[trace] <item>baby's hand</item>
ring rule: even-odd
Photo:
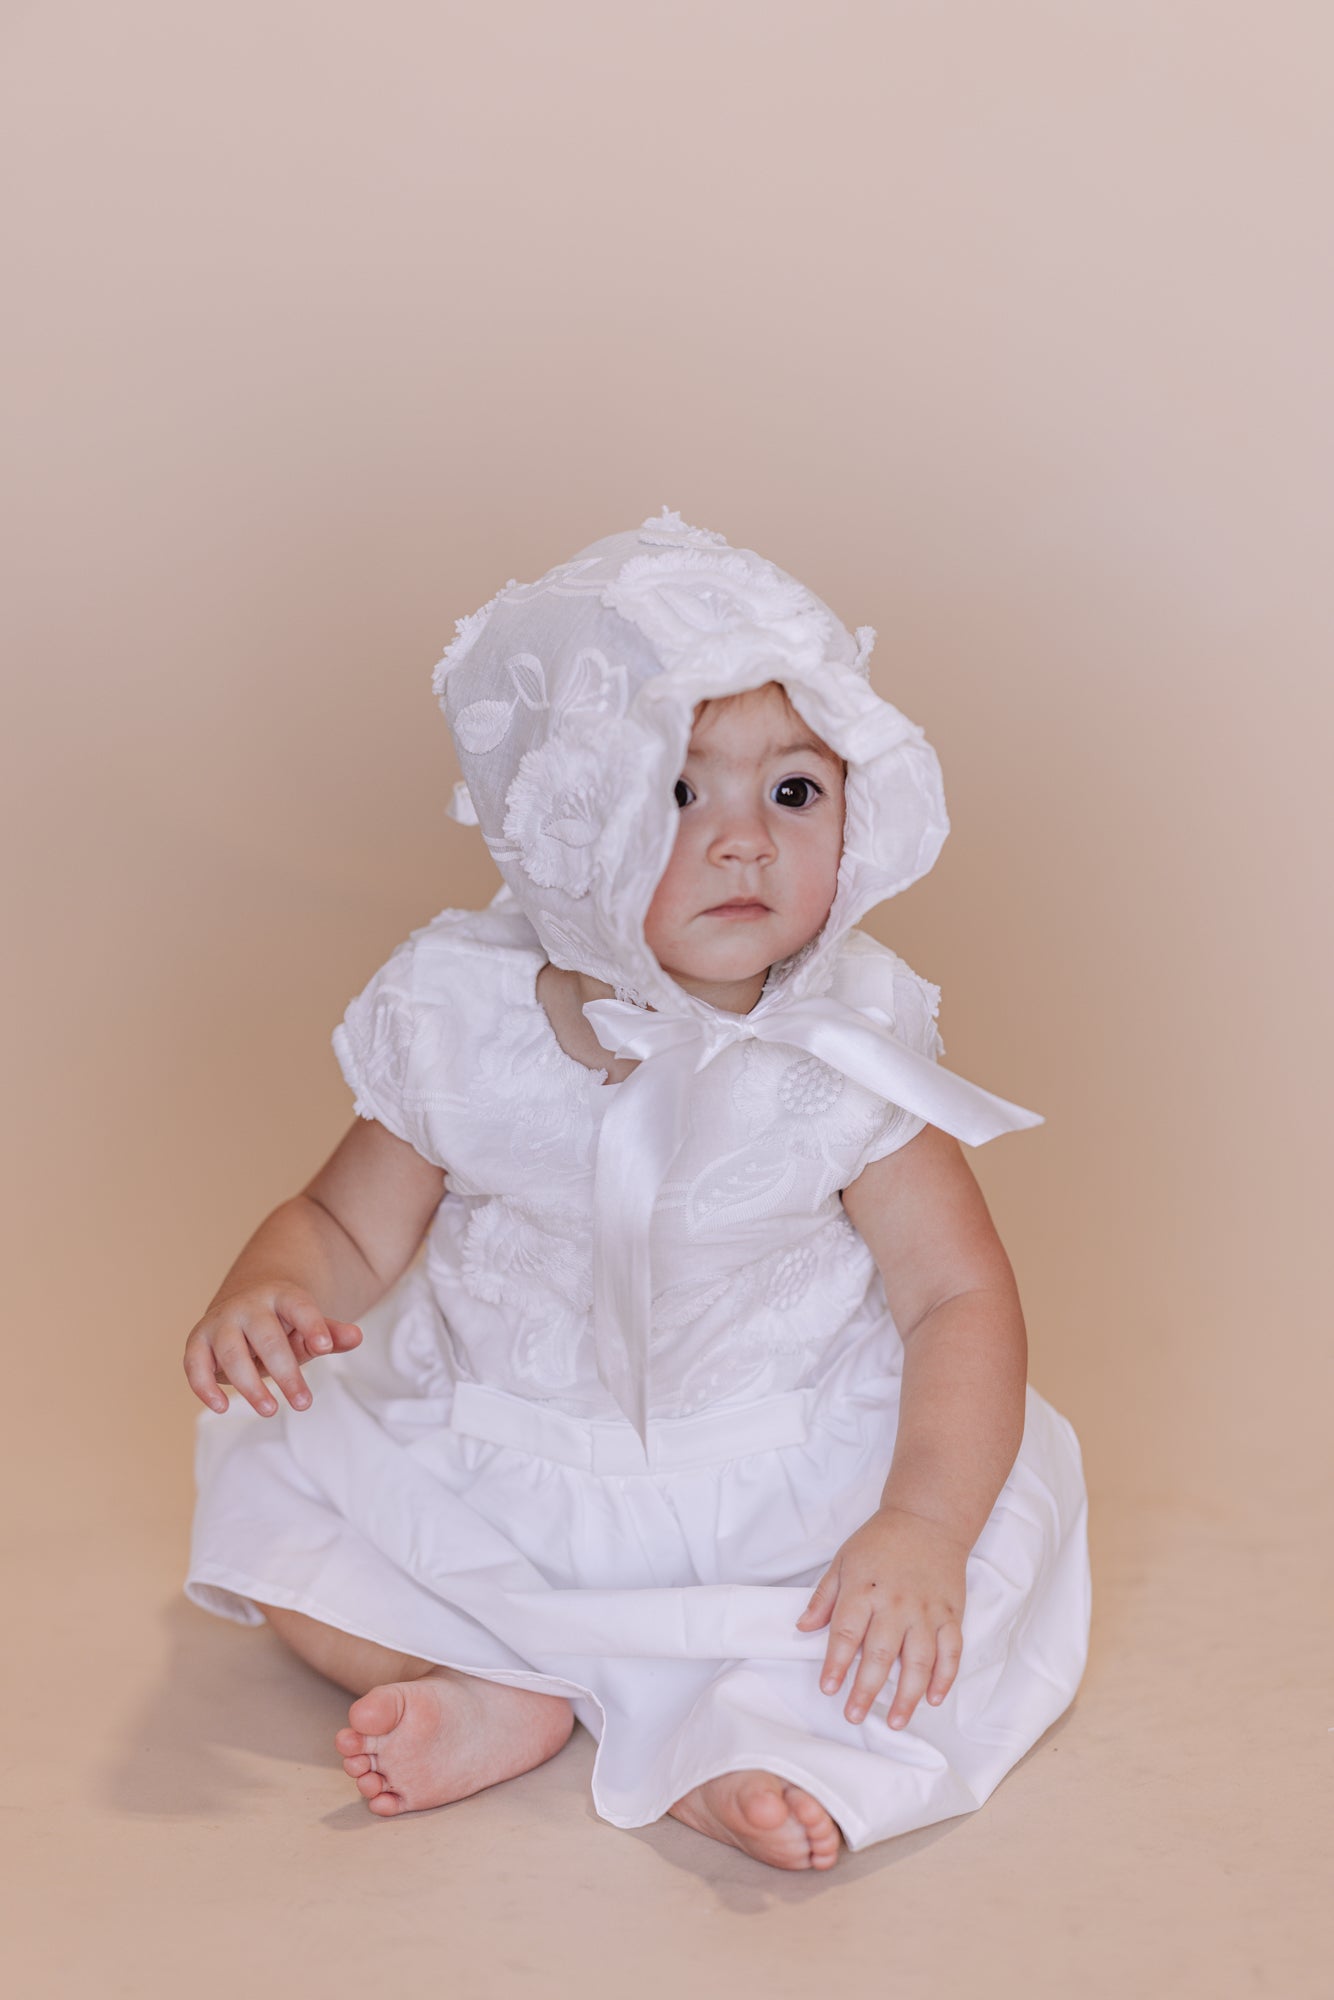
[[[905,1726],[923,1694],[937,1706],[954,1682],[961,1656],[967,1548],[935,1523],[893,1507],[881,1509],[841,1546],[797,1623],[806,1632],[830,1623],[831,1631],[820,1684],[824,1692],[837,1693],[856,1650],[861,1647],[861,1660],[844,1712],[850,1722],[861,1723],[898,1658],[901,1672],[887,1721],[892,1729]]]
[[[278,1406],[260,1378],[267,1374],[279,1385],[294,1410],[307,1408],[312,1400],[299,1364],[323,1353],[346,1351],[360,1343],[363,1334],[358,1326],[324,1317],[309,1294],[288,1284],[253,1285],[216,1302],[187,1337],[184,1359],[185,1374],[195,1394],[215,1412],[224,1413],[229,1405],[218,1384],[230,1381],[263,1417],[275,1414]]]

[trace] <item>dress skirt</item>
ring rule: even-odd
[[[828,1632],[800,1633],[794,1624],[837,1548],[878,1506],[894,1443],[900,1376],[882,1364],[898,1337],[858,1342],[816,1387],[651,1426],[649,1465],[626,1423],[574,1418],[508,1393],[461,1381],[442,1395],[404,1394],[373,1353],[376,1314],[365,1316],[365,1348],[311,1366],[312,1407],[262,1419],[238,1396],[227,1413],[199,1416],[195,1465],[199,1490],[186,1592],[202,1608],[242,1623],[262,1623],[264,1603],[293,1609],[353,1635],[488,1679],[567,1697],[598,1745],[591,1785],[596,1812],[619,1827],[650,1824],[695,1785],[733,1769],[761,1768],[808,1790],[831,1812],[851,1849],[975,1809],[1072,1700],[1085,1664],[1090,1608],[1085,1489],[1072,1426],[1030,1388],[1019,1456],[968,1561],[961,1672],[938,1709],[922,1702],[903,1731],[886,1727],[896,1671],[860,1725],[843,1717],[848,1685],[831,1697],[818,1688]]]

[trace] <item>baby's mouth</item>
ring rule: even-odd
[[[707,909],[703,914],[728,917],[756,917],[761,914],[769,914],[769,907],[760,900],[752,898],[738,898]]]

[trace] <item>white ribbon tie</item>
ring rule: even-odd
[[[600,1378],[632,1424],[647,1452],[649,1335],[651,1318],[650,1234],[655,1201],[685,1134],[690,1079],[734,1043],[750,1039],[801,1048],[885,1100],[971,1145],[1043,1123],[1042,1118],[967,1081],[901,1042],[880,1018],[828,997],[784,1002],[754,1015],[669,1016],[606,998],[582,1007],[600,1044],[619,1059],[637,1060],[639,1067],[615,1089],[603,1115],[595,1166],[593,1243],[594,1275],[593,1330]]]

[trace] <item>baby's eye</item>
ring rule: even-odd
[[[684,808],[693,799],[694,795],[684,779],[678,779],[675,786],[675,801],[679,808]]]
[[[811,779],[795,775],[779,781],[773,789],[772,796],[776,803],[796,809],[806,808],[815,797],[823,796],[822,788]]]

